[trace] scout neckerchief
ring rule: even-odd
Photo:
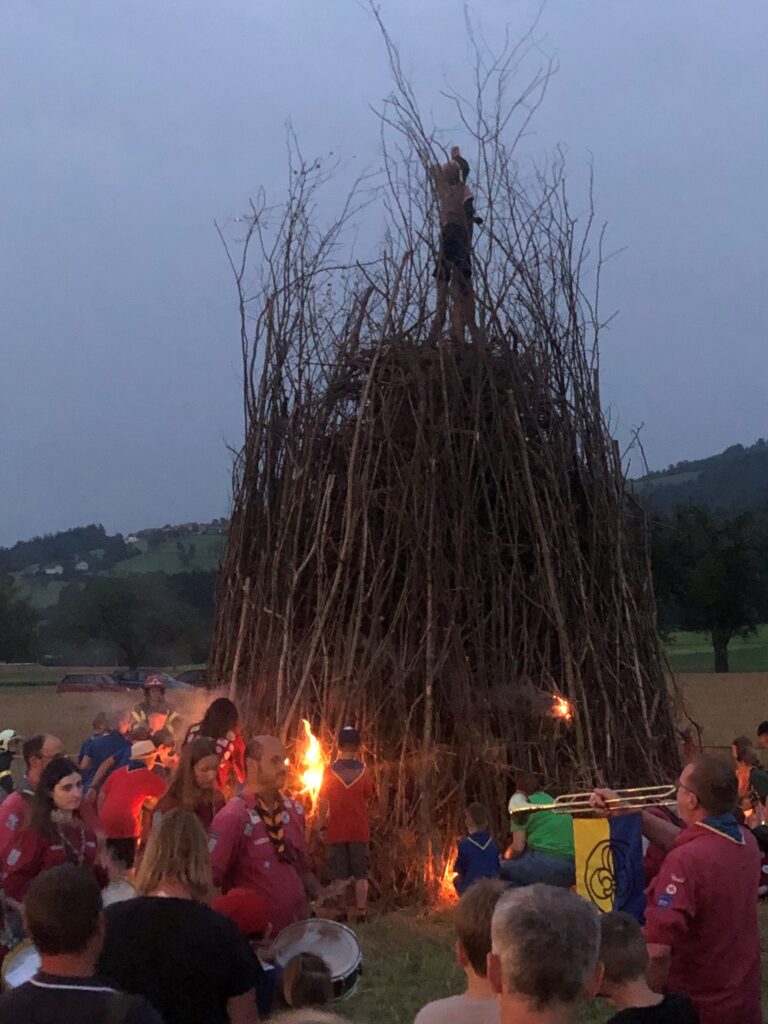
[[[717,815],[708,817],[697,823],[701,827],[705,828],[722,836],[740,845],[744,845],[745,841],[744,836],[734,815],[729,813]]]
[[[488,832],[484,830],[468,834],[467,838],[470,843],[482,851],[486,850],[490,846],[492,839]]]
[[[365,765],[360,761],[356,759],[338,759],[331,767],[332,771],[343,785],[348,789],[361,778],[365,771]]]
[[[254,796],[255,808],[265,826],[269,838],[274,846],[279,861],[289,862],[290,858],[286,845],[283,816],[284,808],[282,798],[278,795],[277,802],[271,810],[266,807],[258,796]]]

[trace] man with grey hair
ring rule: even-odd
[[[597,994],[602,980],[602,966],[598,961],[600,942],[600,925],[595,907],[570,891],[542,884],[533,885],[509,891],[497,903],[492,920],[492,950],[488,958],[488,976],[492,989],[499,997],[500,1024],[566,1024],[573,1020],[580,1002]]]

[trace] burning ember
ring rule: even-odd
[[[300,794],[309,796],[311,803],[311,812],[314,812],[322,782],[324,769],[328,763],[328,758],[323,751],[320,741],[312,732],[308,719],[303,719],[304,737],[300,740],[297,752],[297,759],[299,767]]]
[[[552,713],[553,717],[562,719],[569,722],[573,717],[573,709],[571,703],[565,698],[558,694],[553,694],[553,700]]]

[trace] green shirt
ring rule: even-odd
[[[510,827],[511,832],[525,831],[527,848],[536,851],[574,859],[573,822],[570,814],[550,811],[528,812],[520,824],[513,818]],[[554,798],[545,792],[539,790],[528,798],[531,804],[549,804],[554,802]]]

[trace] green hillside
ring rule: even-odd
[[[213,524],[200,524],[144,530],[135,535],[108,535],[102,526],[91,525],[19,542],[10,548],[0,548],[0,573],[6,572],[15,580],[18,594],[46,617],[57,607],[62,591],[73,584],[82,586],[90,580],[105,578],[123,578],[153,573],[164,573],[170,576],[198,573],[215,574],[224,549],[226,538],[221,520]]]
[[[721,453],[702,460],[680,462],[664,471],[650,473],[632,483],[634,491],[654,510],[664,514],[670,513],[676,506],[691,504],[704,506],[717,513],[727,514],[750,510],[760,517],[768,519],[768,441],[760,438],[754,445],[747,447],[740,445],[731,446]]]
[[[216,570],[224,548],[224,536],[217,534],[198,534],[186,540],[166,540],[151,548],[142,540],[132,546],[141,552],[136,556],[117,562],[113,569],[114,575],[121,576],[152,572],[165,572],[169,574],[192,572],[207,572]]]

